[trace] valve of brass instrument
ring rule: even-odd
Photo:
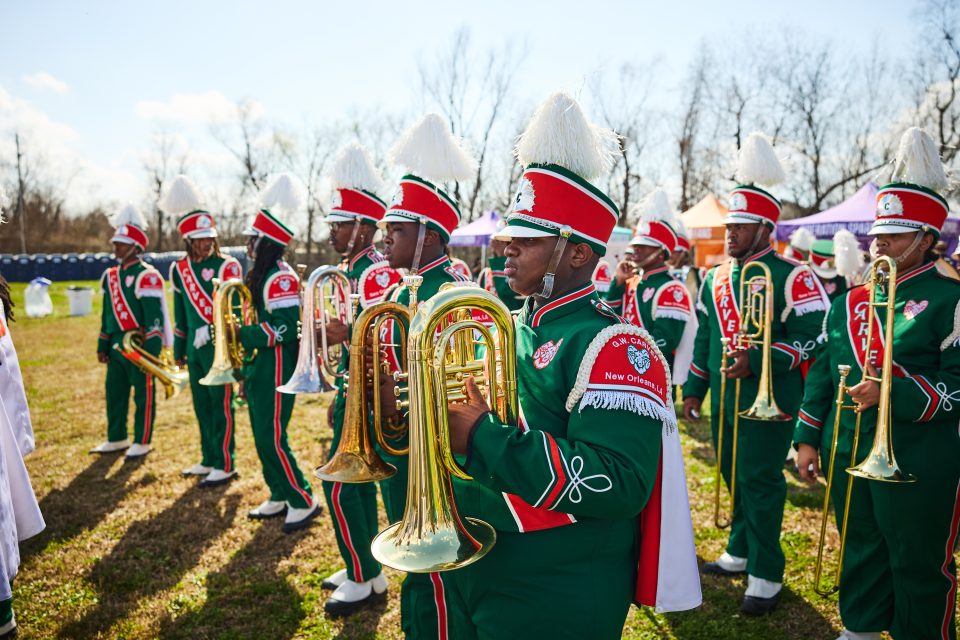
[[[447,375],[446,388],[448,402],[461,403],[466,403],[468,399],[466,392],[466,378],[471,376],[479,387],[484,388],[486,382],[486,378],[483,363],[480,361],[473,361],[462,365],[449,366],[444,369]]]
[[[402,395],[408,391],[408,385],[401,386],[399,383],[407,380],[408,376],[406,372],[402,372],[398,371],[393,373],[393,380],[398,383],[393,389],[394,396],[396,399],[396,411],[406,411],[409,407],[409,399],[401,399]]]

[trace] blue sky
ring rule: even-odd
[[[558,88],[578,89],[602,66],[660,58],[666,77],[680,76],[702,38],[736,40],[752,28],[796,28],[813,36],[831,38],[852,52],[866,49],[875,37],[898,48],[911,47],[913,3],[879,0],[696,2],[593,1],[515,2],[496,0],[481,2],[358,2],[346,3],[275,1],[53,2],[0,1],[0,23],[5,26],[0,53],[0,163],[10,165],[11,130],[27,131],[52,166],[71,160],[71,200],[136,198],[143,186],[142,153],[159,121],[167,128],[192,132],[192,139],[203,137],[209,117],[239,98],[256,99],[269,119],[289,123],[335,119],[354,109],[379,105],[398,111],[418,108],[415,88],[417,60],[443,47],[456,27],[469,26],[475,44],[483,48],[511,41],[526,42],[529,51],[517,89],[526,101],[535,101]]]

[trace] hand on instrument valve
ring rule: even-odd
[[[327,321],[325,329],[327,337],[328,345],[332,346],[346,342],[348,334],[348,327],[337,318],[331,318]]]
[[[819,464],[819,451],[811,445],[802,443],[798,445],[796,462],[800,477],[804,480],[810,483],[815,483],[820,473]]]
[[[187,363],[187,359],[185,356],[176,360],[175,363],[178,367],[185,367]]]
[[[451,402],[448,406],[448,419],[451,449],[458,454],[465,454],[472,428],[483,415],[491,411],[480,390],[472,376],[468,376],[465,380],[466,402]]]
[[[725,368],[720,369],[728,379],[748,378],[752,373],[750,367],[749,356],[747,350],[740,350],[738,351],[732,351],[729,356],[730,360],[730,364]]]
[[[685,420],[691,422],[699,422],[701,415],[701,411],[702,399],[694,397],[687,397],[683,399],[683,415]]]
[[[109,363],[110,357],[109,352],[101,352],[97,351],[97,358],[99,363],[104,364]]]
[[[878,405],[880,397],[880,388],[879,384],[871,380],[862,379],[858,384],[846,389],[851,398],[857,405],[856,412],[861,413],[870,408]],[[877,372],[875,368],[872,364],[868,363],[865,372],[865,376],[877,377]]]
[[[618,264],[615,275],[616,284],[619,286],[624,284],[626,280],[636,274],[637,270],[632,262],[624,260]]]

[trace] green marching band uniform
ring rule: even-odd
[[[957,428],[960,406],[960,283],[937,274],[934,262],[923,257],[911,271],[897,271],[892,345],[882,343],[886,317],[884,305],[875,310],[878,324],[867,338],[868,285],[859,285],[836,299],[825,321],[820,349],[808,379],[794,437],[796,445],[809,445],[818,450],[825,474],[828,470],[834,433],[839,364],[852,367],[845,383],[849,387],[861,382],[866,361],[880,372],[884,349],[892,348],[893,366],[890,397],[892,446],[900,468],[917,479],[911,483],[890,483],[853,477],[839,596],[840,615],[846,629],[842,638],[878,640],[885,629],[897,640],[954,639],[957,578],[954,556],[960,513],[960,439]],[[894,260],[906,259],[926,233],[938,237],[949,210],[946,201],[935,192],[946,184],[946,179],[926,179],[908,165],[903,174],[878,191],[876,219],[870,235],[911,233],[916,243]],[[835,456],[832,494],[838,525],[843,521],[847,479],[843,471],[850,466],[856,413],[848,411],[841,413]],[[878,412],[875,406],[863,412],[855,460],[862,463],[873,441]],[[900,147],[926,143],[939,168],[935,144],[915,129],[908,131]],[[878,285],[877,303],[887,303],[887,287]]]
[[[358,302],[356,313],[382,300],[387,290],[399,281],[401,275],[391,268],[381,253],[371,244],[354,250],[359,224],[374,225],[382,219],[387,205],[373,191],[382,184],[364,149],[358,145],[351,145],[343,150],[331,172],[334,191],[332,199],[333,207],[325,222],[351,225],[354,234],[347,251],[354,254],[343,260],[339,266],[351,281],[351,292],[340,291],[340,305],[351,305],[350,294],[356,294]],[[344,483],[324,480],[322,484],[341,556],[346,568],[325,580],[325,587],[337,589],[324,607],[330,615],[346,615],[373,596],[383,596],[385,585],[381,566],[371,553],[370,544],[378,531],[377,489],[374,483]],[[343,376],[336,380],[337,393],[333,401],[331,453],[338,449],[343,430],[346,402],[345,383],[348,377],[349,351],[344,347],[338,371]],[[375,579],[381,584],[372,584],[368,589],[343,582],[366,583]]]
[[[848,290],[847,278],[839,274],[836,263],[834,244],[835,240],[819,240],[813,243],[810,252],[810,267],[820,280],[825,291],[831,303]]]
[[[496,294],[501,301],[512,311],[517,311],[524,305],[524,299],[511,290],[503,270],[506,260],[506,256],[491,256],[488,260],[488,266],[482,270],[478,278],[478,284],[486,290]]]
[[[111,242],[120,243],[129,247],[120,264],[107,269],[102,276],[103,308],[97,351],[109,358],[106,377],[107,441],[93,449],[91,453],[104,453],[128,449],[127,456],[131,458],[143,456],[150,451],[156,410],[154,380],[121,354],[121,342],[126,331],[142,332],[144,351],[157,357],[169,341],[163,278],[156,269],[143,263],[139,255],[147,246],[146,224],[139,212],[129,205],[121,212],[116,221],[118,225]],[[131,387],[133,391],[135,408],[133,445],[128,438],[127,420]]]
[[[496,529],[496,543],[488,554],[472,565],[442,574],[450,606],[451,638],[619,638],[631,601],[655,606],[662,611],[689,609],[700,605],[700,591],[680,444],[670,392],[669,366],[647,332],[628,324],[599,299],[591,280],[559,295],[552,294],[553,272],[545,275],[539,306],[529,297],[516,320],[517,377],[520,412],[518,424],[502,424],[494,414],[486,414],[473,426],[464,465],[474,481],[453,480],[459,515],[484,520]],[[497,238],[554,237],[557,260],[568,242],[585,243],[602,256],[620,213],[610,199],[584,178],[554,161],[582,168],[571,158],[554,158],[530,149],[545,146],[538,133],[577,130],[596,145],[594,157],[604,154],[597,129],[586,120],[578,104],[565,94],[555,94],[538,110],[519,144],[521,164],[525,166],[514,208]]]
[[[747,183],[733,188],[725,224],[757,225],[753,253],[740,261],[732,259],[712,268],[705,277],[697,301],[699,319],[690,374],[683,388],[683,397],[702,399],[710,392],[712,439],[716,451],[720,410],[722,337],[733,338],[740,328],[739,290],[741,270],[751,263],[760,261],[770,269],[774,299],[771,323],[771,367],[773,396],[780,409],[791,417],[797,416],[803,388],[802,366],[813,357],[827,305],[825,294],[808,266],[777,254],[771,246],[758,246],[762,224],[773,230],[781,212],[780,201],[761,188]],[[744,611],[755,598],[776,606],[784,575],[785,557],[779,541],[787,489],[782,467],[792,441],[791,421],[758,421],[740,417],[737,444],[737,471],[735,501],[726,552],[705,570],[711,572],[714,565],[721,567],[719,573],[748,573]],[[735,380],[726,382],[724,442],[720,443],[723,478],[729,488],[732,453],[734,412],[749,409],[757,395],[763,349],[755,348],[748,351],[750,375],[741,379],[740,404],[735,407]],[[776,163],[773,150],[762,134],[753,134],[741,150],[741,180],[753,182],[743,169],[749,150],[764,145]]]
[[[299,279],[291,267],[282,260],[283,251],[293,236],[293,232],[265,207],[257,212],[250,227],[243,233],[253,237],[255,263],[246,279],[253,295],[257,324],[242,326],[239,332],[239,340],[248,356],[256,349],[256,356],[244,367],[243,381],[254,438],[265,481],[270,491],[270,498],[248,514],[253,519],[271,518],[286,512],[284,531],[288,533],[304,527],[319,513],[320,507],[313,498],[311,488],[300,469],[287,441],[287,427],[293,410],[295,395],[278,392],[277,388],[289,379],[295,367],[298,353],[297,329],[299,320]],[[270,194],[283,192],[291,177],[284,173],[267,188],[263,197],[265,203],[272,204]],[[250,281],[266,255],[272,257],[262,273],[262,281]],[[281,199],[278,204],[292,211],[298,206]]]
[[[205,476],[200,484],[207,486],[225,483],[235,477],[234,452],[235,429],[232,385],[204,385],[199,382],[210,370],[214,359],[214,348],[212,340],[214,280],[225,281],[242,277],[240,263],[234,258],[212,252],[197,262],[191,254],[171,264],[169,279],[174,295],[174,358],[178,361],[185,359],[189,375],[192,400],[200,431],[201,458],[199,463],[184,471],[185,475]],[[207,238],[216,239],[217,233],[214,218],[209,212],[198,208],[199,196],[187,204],[185,212],[182,198],[178,207],[176,194],[196,193],[186,176],[177,176],[167,196],[167,211],[184,213],[177,222],[178,231],[188,244]]]

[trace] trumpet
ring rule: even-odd
[[[730,486],[730,517],[724,520],[720,519],[720,484],[725,406],[726,376],[721,372],[721,391],[718,423],[717,466],[715,474],[714,521],[717,528],[725,528],[732,523],[736,484],[737,440],[740,417],[758,421],[783,422],[793,419],[778,407],[773,392],[771,370],[772,321],[774,313],[774,291],[771,270],[764,263],[756,261],[745,264],[740,273],[739,301],[740,315],[740,328],[731,341],[722,343],[721,368],[726,368],[729,343],[737,351],[755,346],[761,347],[761,366],[757,394],[752,405],[746,410],[740,411],[741,378],[735,381],[734,401],[733,438],[731,457]],[[747,275],[752,271],[761,271],[756,275]]]
[[[892,350],[896,295],[896,262],[888,256],[880,256],[871,263],[867,285],[869,289],[865,360],[869,361],[874,330],[877,324],[877,308],[883,307],[885,311],[883,360],[879,376],[868,375],[865,361],[862,379],[879,383],[880,389],[876,428],[872,445],[865,459],[857,466],[856,457],[861,431],[862,412],[856,412],[853,441],[845,495],[844,512],[840,529],[840,546],[833,584],[823,587],[821,580],[824,564],[824,549],[831,491],[834,479],[834,464],[843,410],[857,410],[857,405],[845,403],[848,388],[846,381],[851,369],[850,365],[838,365],[839,379],[828,473],[823,505],[815,574],[814,591],[825,598],[840,590],[840,579],[846,547],[846,535],[854,477],[889,483],[911,483],[917,481],[914,476],[901,470],[896,461],[892,445],[891,414],[893,367]],[[881,285],[887,288],[887,301],[881,302],[876,301],[876,292]]]
[[[146,351],[143,347],[143,334],[137,329],[124,332],[120,344],[114,346],[125,358],[131,362],[147,375],[151,375],[163,385],[165,394],[165,399],[169,399],[179,394],[189,383],[189,376],[188,372],[180,368],[164,355],[155,356]]]
[[[350,280],[344,272],[335,266],[321,266],[311,273],[301,293],[302,297],[300,329],[300,341],[297,364],[289,380],[276,389],[281,392],[291,394],[307,394],[334,391],[333,381],[344,376],[336,370],[342,356],[342,347],[338,345],[329,346],[324,318],[327,302],[334,307],[338,318],[347,326],[353,323],[353,309],[352,302],[341,304],[340,290],[348,296],[351,289]],[[317,347],[317,335],[319,331],[320,350]]]
[[[509,310],[496,296],[477,286],[444,288],[421,306],[411,322],[407,345],[409,369],[409,452],[408,485],[404,515],[401,520],[378,534],[371,544],[373,556],[385,565],[407,572],[422,573],[457,569],[476,562],[493,548],[497,533],[487,522],[473,518],[462,518],[458,515],[452,489],[451,476],[464,480],[472,479],[459,465],[452,452],[449,439],[447,403],[465,398],[465,378],[472,375],[483,390],[491,407],[505,424],[516,424],[519,404],[517,393],[515,330]],[[493,319],[495,332],[471,317],[473,309],[484,312]],[[482,347],[483,358],[476,358],[477,347]]]
[[[255,348],[250,355],[246,353],[239,339],[239,327],[257,323],[257,315],[252,304],[252,297],[250,291],[240,279],[230,279],[221,284],[218,279],[214,279],[214,359],[210,371],[198,382],[203,385],[212,386],[231,384],[242,379],[242,367],[252,361],[256,355]]]
[[[349,365],[347,381],[343,388],[346,395],[343,429],[338,447],[327,463],[315,469],[315,475],[322,480],[350,483],[376,482],[390,477],[396,473],[396,468],[382,459],[375,449],[367,425],[368,412],[372,409],[373,417],[372,430],[381,448],[390,455],[401,456],[407,454],[408,448],[391,446],[384,432],[391,429],[383,420],[381,409],[381,381],[390,369],[381,357],[380,332],[385,323],[392,320],[398,326],[401,337],[400,344],[405,346],[407,328],[417,309],[417,291],[422,281],[422,276],[404,276],[404,284],[410,292],[409,306],[390,301],[383,301],[368,307],[361,312],[354,322],[349,350]],[[367,385],[372,386],[372,399],[367,398]],[[399,382],[405,375],[399,372],[393,376]],[[371,354],[370,361],[365,357],[369,346]],[[401,348],[401,358],[405,359],[405,350]],[[394,391],[399,397],[400,391],[398,386]],[[401,361],[401,372],[406,364]],[[373,372],[368,378],[367,370]],[[398,437],[403,433],[392,433]]]

